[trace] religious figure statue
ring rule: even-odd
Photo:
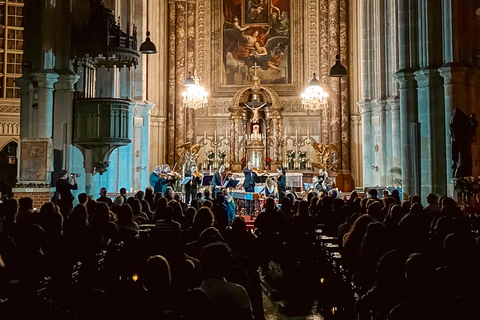
[[[453,174],[453,178],[460,178],[470,176],[472,173],[472,162],[471,143],[475,141],[477,126],[478,128],[478,123],[475,112],[469,116],[459,108],[454,108],[450,123],[450,132],[452,144],[452,158],[453,162],[452,166]]]
[[[312,163],[312,166],[321,168],[332,169],[333,165],[332,161],[330,159],[331,152],[338,152],[338,148],[336,145],[332,144],[326,145],[317,143],[315,140],[312,144],[313,149],[314,148],[317,158],[318,163]]]
[[[251,123],[258,123],[261,118],[259,113],[261,108],[262,108],[268,103],[265,103],[260,106],[256,107],[250,106],[246,103],[245,102],[245,106],[252,111],[253,114],[251,119]]]
[[[199,156],[199,151],[202,146],[203,145],[197,144],[192,144],[191,142],[187,142],[177,147],[177,149],[181,149],[180,148],[184,149],[184,165],[188,165],[186,166],[189,167],[196,164]]]

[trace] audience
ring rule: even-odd
[[[250,231],[243,216],[235,216],[236,204],[227,192],[218,193],[214,202],[207,191],[203,200],[193,199],[190,206],[183,204],[181,196],[168,189],[166,194],[154,194],[150,187],[129,198],[124,187],[114,202],[107,197],[106,188],[101,188],[101,197],[94,201],[84,193],[78,196],[79,203],[65,221],[55,204],[47,202],[37,211],[33,210],[33,198],[5,199],[0,208],[0,282],[9,288],[0,290],[0,297],[8,309],[0,309],[0,314],[12,318],[117,319],[137,319],[150,317],[154,314],[163,319],[263,319],[262,286],[283,301],[305,304],[305,293],[323,287],[317,282],[329,268],[336,269],[329,277],[341,274],[345,285],[328,288],[327,293],[341,300],[334,292],[341,291],[345,297],[355,291],[357,298],[353,306],[352,299],[343,299],[344,310],[349,303],[360,319],[392,320],[403,319],[472,319],[473,308],[480,297],[480,276],[476,271],[480,265],[479,215],[465,214],[453,199],[430,193],[425,200],[428,205],[423,209],[420,197],[412,196],[400,203],[399,190],[383,190],[381,201],[376,189],[370,189],[366,199],[354,191],[346,201],[333,192],[326,195],[309,194],[304,201],[289,195],[282,198],[280,212],[273,198],[268,198],[263,209],[253,222],[254,232]],[[321,258],[330,249],[342,254],[333,264],[331,254]],[[330,248],[320,241],[319,234],[333,240]],[[324,297],[317,303],[329,304],[329,298]],[[21,309],[22,305],[33,305],[28,309]]]

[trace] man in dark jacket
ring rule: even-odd
[[[68,173],[65,169],[60,172],[60,178],[56,185],[56,190],[58,198],[58,206],[60,207],[61,213],[65,219],[68,217],[73,207],[73,203],[74,197],[70,190],[77,190],[78,188],[76,181],[76,174],[71,174],[69,179],[68,177]]]

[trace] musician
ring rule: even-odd
[[[314,184],[314,188],[321,192],[325,193],[328,192],[327,188],[328,176],[327,172],[320,168],[319,171],[319,175],[318,175],[316,183]]]
[[[185,197],[186,204],[190,203],[190,199],[195,199],[197,193],[198,187],[198,186],[201,182],[201,174],[199,173],[196,165],[192,165],[190,169],[188,169],[185,173],[185,177],[191,177],[191,178],[185,185]]]
[[[222,165],[214,175],[212,179],[211,185],[213,186],[214,197],[216,200],[217,196],[217,193],[222,190],[223,186],[224,186],[225,182],[229,180],[225,173],[225,167]]]
[[[171,170],[169,165],[168,164],[164,164],[162,167],[162,174],[165,178],[165,182],[162,187],[162,192],[165,193],[166,189],[170,186],[173,190],[174,188],[174,184],[176,180],[176,177],[173,171]]]
[[[162,170],[160,166],[156,166],[154,170],[151,174],[149,178],[150,184],[154,189],[154,193],[156,194],[163,191],[163,187],[166,182],[166,180],[162,175],[161,177],[162,171]]]
[[[286,191],[286,173],[285,169],[281,166],[278,166],[277,169],[277,177],[276,177],[278,193],[279,197],[279,202],[281,203]]]
[[[259,193],[260,195],[264,190],[265,192],[265,196],[268,197],[277,198],[277,192],[275,191],[275,187],[277,187],[277,182],[276,182],[274,177],[268,177],[266,180],[265,185]]]
[[[245,192],[255,192],[255,178],[257,177],[257,173],[253,170],[253,166],[252,162],[248,162],[247,167],[243,169],[244,175],[244,179],[243,186],[245,190]],[[253,215],[255,208],[254,209],[254,204],[252,200],[247,200],[246,203],[247,208],[246,209],[246,213],[251,216]]]

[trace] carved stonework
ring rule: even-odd
[[[2,121],[0,121],[0,135],[13,135],[18,136],[20,133],[20,122]]]
[[[0,113],[8,113],[19,114],[20,112],[20,106],[4,105],[0,105]]]
[[[317,22],[318,20],[318,0],[310,0],[308,5],[309,9],[309,48],[309,75],[313,74],[318,72],[318,28],[319,26]]]

